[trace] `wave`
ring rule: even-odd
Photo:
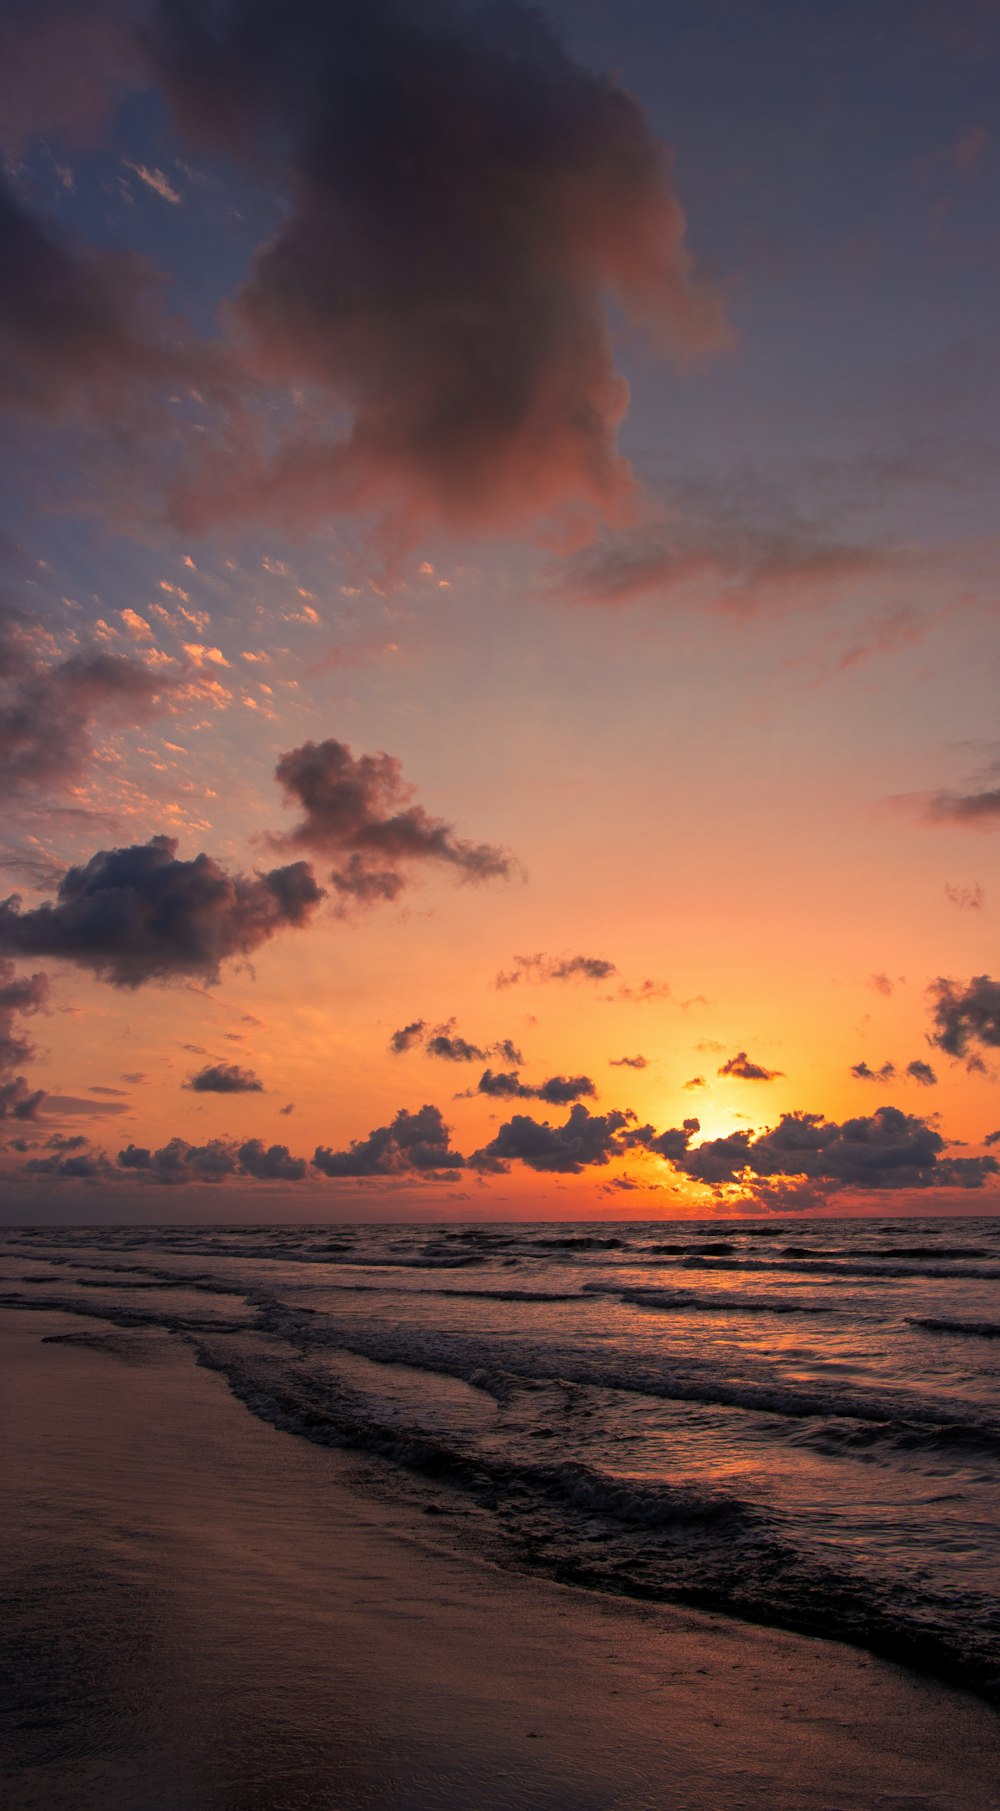
[[[690,1485],[616,1475],[576,1461],[545,1465],[497,1455],[413,1426],[387,1425],[372,1409],[303,1365],[284,1369],[267,1356],[232,1351],[232,1341],[197,1341],[198,1361],[223,1374],[234,1394],[257,1416],[293,1434],[388,1461],[410,1475],[418,1492],[428,1483],[455,1490],[486,1514],[490,1536],[501,1541],[508,1559],[561,1580],[648,1600],[672,1600],[855,1645],[971,1688],[993,1700],[1000,1696],[1000,1615],[968,1592],[959,1607],[929,1592],[873,1579],[811,1557],[782,1527],[782,1518],[734,1495]],[[477,1533],[464,1518],[460,1537],[465,1550]],[[422,1505],[429,1513],[448,1514],[439,1500]]]
[[[930,1331],[989,1339],[1000,1339],[1000,1323],[989,1321],[970,1321],[938,1317],[908,1317],[908,1324]]]
[[[709,1293],[686,1289],[674,1292],[650,1287],[628,1287],[615,1291],[624,1302],[652,1310],[733,1313],[763,1313],[805,1315],[825,1315],[838,1312],[834,1305],[777,1297],[742,1297],[726,1292]],[[603,1286],[584,1284],[582,1293],[604,1293]]]

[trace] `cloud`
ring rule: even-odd
[[[57,1150],[50,1157],[28,1159],[21,1167],[23,1173],[30,1175],[41,1175],[79,1181],[90,1182],[107,1179],[114,1173],[105,1152],[89,1149],[75,1150],[71,1155]]]
[[[937,1086],[937,1077],[931,1065],[920,1059],[913,1059],[906,1067],[905,1074],[922,1086]]]
[[[719,298],[694,275],[668,159],[637,102],[612,81],[572,61],[537,10],[518,4],[472,11],[444,0],[422,8],[397,0],[347,0],[321,7],[308,0],[274,0],[204,9],[168,0],[160,9],[159,61],[162,80],[183,124],[195,137],[255,164],[288,156],[289,207],[273,238],[260,249],[233,309],[254,367],[264,378],[305,387],[326,401],[330,429],[292,439],[274,459],[255,453],[205,473],[179,504],[192,520],[279,513],[302,517],[370,509],[387,512],[402,539],[438,522],[459,530],[505,531],[562,513],[620,517],[630,501],[633,479],[615,441],[629,393],[614,367],[608,300],[681,361],[724,347],[730,338]]]
[[[134,254],[106,251],[71,240],[57,225],[39,221],[0,176],[0,261],[5,277],[0,289],[0,407],[57,418],[114,419],[117,434],[149,388],[209,380],[210,352],[185,349],[159,318],[159,284],[146,260]]]
[[[440,1032],[427,1039],[426,1048],[429,1054],[448,1061],[459,1062],[480,1061],[485,1059],[487,1052],[458,1035]]]
[[[1000,1168],[994,1158],[942,1158],[946,1140],[924,1120],[886,1105],[871,1114],[837,1123],[825,1120],[821,1114],[802,1112],[783,1115],[777,1127],[757,1134],[743,1130],[707,1142],[672,1158],[676,1166],[693,1179],[710,1185],[729,1184],[745,1177],[803,1176],[831,1187],[860,1187],[876,1190],[941,1186],[979,1187]]]
[[[894,984],[892,980],[887,974],[879,972],[871,975],[867,983],[870,988],[884,997],[891,997],[894,992]]]
[[[274,1180],[293,1181],[302,1180],[307,1174],[308,1165],[304,1159],[291,1156],[286,1146],[275,1144],[265,1148],[259,1139],[251,1139],[241,1144],[236,1155],[243,1173],[259,1180]]]
[[[139,48],[133,26],[134,9],[127,0],[89,0],[82,6],[75,0],[6,0],[0,19],[0,142],[9,155],[17,155],[26,140],[38,133],[59,133],[74,143],[88,144],[106,118],[117,90],[139,76]]]
[[[1000,1048],[1000,984],[985,974],[973,977],[965,986],[948,979],[939,977],[929,989],[933,1000],[933,1029],[930,1035],[930,1042],[955,1058],[967,1056],[971,1046],[980,1045],[990,1048]]]
[[[812,595],[882,571],[890,564],[890,555],[876,548],[824,541],[810,527],[796,524],[772,530],[724,521],[699,521],[696,516],[686,525],[649,522],[620,534],[585,552],[563,569],[553,594],[605,606],[623,605],[650,594],[666,599],[682,591],[705,592],[713,604],[727,610],[746,612],[800,603]]]
[[[895,1077],[896,1071],[895,1064],[890,1060],[885,1061],[878,1070],[874,1070],[863,1060],[851,1066],[850,1074],[856,1079],[881,1083],[887,1082]]]
[[[932,823],[950,823],[975,826],[988,831],[1000,822],[1000,787],[963,794],[946,791],[939,792],[926,800],[924,807],[925,820]]]
[[[649,1059],[642,1055],[631,1056],[625,1056],[615,1059],[608,1059],[610,1066],[623,1066],[638,1070],[643,1070],[649,1066]]]
[[[537,1086],[523,1085],[517,1072],[496,1072],[488,1068],[481,1076],[475,1092],[495,1098],[535,1098],[552,1105],[564,1105],[582,1098],[595,1096],[597,1091],[594,1082],[585,1075],[573,1077],[554,1076]]]
[[[313,1159],[314,1166],[330,1178],[354,1178],[409,1175],[432,1175],[464,1167],[465,1160],[449,1147],[450,1133],[437,1106],[426,1104],[415,1114],[400,1108],[390,1125],[376,1128],[363,1140],[353,1141],[347,1149],[338,1151],[318,1146]]]
[[[248,955],[282,930],[304,926],[323,895],[305,861],[251,876],[229,874],[214,858],[202,853],[190,861],[176,860],[176,839],[159,835],[146,844],[98,852],[83,865],[69,868],[59,883],[56,901],[23,911],[17,895],[0,902],[0,955],[47,955],[78,964],[121,987],[137,987],[146,982],[192,976],[215,979],[222,961]]]
[[[698,1075],[691,1078],[683,1084],[685,1090],[690,1091],[708,1086],[704,1076]]]
[[[170,692],[179,685],[180,674],[164,675],[124,655],[98,651],[80,651],[63,660],[46,659],[38,650],[38,636],[16,611],[0,602],[0,784],[7,795],[31,788],[65,783],[77,777],[91,751],[91,734],[97,718],[108,716],[131,723],[141,722],[166,703]]]
[[[230,1094],[263,1092],[263,1084],[254,1073],[235,1064],[223,1063],[209,1064],[185,1081],[182,1086],[193,1091]]]
[[[784,1072],[772,1071],[749,1059],[746,1052],[742,1050],[728,1060],[716,1072],[721,1076],[728,1076],[746,1080],[769,1081],[779,1078]]]
[[[612,1110],[604,1115],[592,1115],[583,1104],[575,1104],[562,1127],[553,1127],[546,1121],[539,1122],[519,1114],[503,1124],[493,1139],[469,1159],[473,1167],[488,1168],[518,1160],[536,1171],[569,1174],[579,1173],[586,1167],[604,1165],[629,1146],[629,1129],[636,1117],[630,1111]]]
[[[977,882],[964,885],[953,885],[945,882],[944,892],[948,900],[960,910],[981,910],[985,902],[986,895],[983,887]]]
[[[542,954],[529,956],[515,956],[513,968],[497,975],[495,985],[500,990],[526,981],[535,982],[562,981],[583,979],[599,981],[611,978],[618,972],[615,964],[608,959],[583,955],[552,957]]]
[[[28,1062],[35,1055],[33,1043],[17,1027],[16,1020],[43,1010],[47,1003],[49,994],[48,977],[43,973],[17,976],[13,962],[0,957],[0,1119],[34,1120],[45,1097],[42,1090],[31,1090],[24,1076],[15,1072],[21,1064]]]
[[[426,1022],[422,1020],[416,1020],[394,1032],[390,1039],[390,1049],[396,1054],[404,1053],[420,1043],[426,1028]]]
[[[269,839],[276,849],[306,848],[338,861],[329,878],[340,895],[362,905],[395,899],[407,883],[408,868],[431,861],[452,868],[463,881],[481,881],[510,876],[511,859],[497,847],[460,838],[444,820],[431,817],[421,805],[412,803],[414,788],[404,780],[399,760],[386,754],[354,756],[348,746],[330,738],[319,744],[308,743],[281,756],[275,772],[288,800],[302,809],[303,817],[291,830]]]

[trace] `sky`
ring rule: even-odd
[[[1000,1071],[998,615],[1000,8],[995,1],[574,0],[543,10],[419,0],[7,0],[0,18],[0,1167],[3,1218],[17,1222],[646,1218],[744,1214],[994,1213],[1000,1204]]]

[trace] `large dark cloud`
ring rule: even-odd
[[[941,977],[932,985],[933,1013],[933,1028],[930,1041],[950,1055],[956,1057],[968,1056],[979,1045],[990,1048],[1000,1048],[1000,983],[985,974],[973,977],[966,985]]]
[[[603,1115],[593,1115],[580,1103],[573,1106],[565,1124],[558,1127],[518,1114],[502,1125],[493,1139],[469,1160],[474,1166],[487,1168],[517,1160],[537,1171],[570,1174],[580,1173],[585,1167],[604,1165],[630,1145],[629,1131],[635,1116],[628,1111],[612,1110]]]
[[[14,158],[26,140],[38,133],[58,134],[73,144],[89,144],[107,116],[120,89],[140,79],[140,49],[134,23],[144,8],[130,0],[5,0],[0,15],[0,145]]]
[[[426,1104],[415,1114],[400,1108],[390,1125],[375,1128],[366,1139],[353,1141],[348,1149],[337,1151],[323,1147],[317,1148],[313,1160],[315,1167],[331,1178],[351,1178],[432,1174],[462,1168],[466,1160],[450,1148],[450,1133],[437,1106]]]
[[[615,964],[608,959],[578,954],[564,957],[552,957],[541,953],[529,956],[515,956],[512,968],[497,975],[495,985],[500,990],[526,981],[567,981],[583,979],[599,981],[613,978],[618,972]]]
[[[474,10],[443,0],[312,0],[161,0],[159,46],[161,76],[183,124],[200,138],[255,164],[288,171],[290,206],[273,240],[259,250],[235,308],[257,370],[269,378],[312,388],[327,398],[331,423],[346,409],[350,426],[297,439],[280,456],[207,471],[184,501],[190,519],[271,509],[299,515],[375,506],[390,511],[403,535],[436,520],[461,528],[505,529],[562,510],[617,516],[630,495],[632,477],[615,444],[628,390],[615,371],[607,308],[609,298],[682,358],[720,346],[728,338],[720,304],[693,276],[666,156],[638,104],[610,79],[588,72],[565,53],[538,11],[516,4]]]
[[[43,1090],[31,1090],[24,1076],[14,1073],[20,1065],[30,1060],[34,1054],[33,1042],[17,1027],[16,1022],[21,1016],[33,1014],[43,1009],[48,999],[48,980],[44,973],[18,976],[12,961],[0,958],[0,1119],[30,1120],[36,1117],[44,1097]]]
[[[719,1067],[718,1074],[722,1076],[750,1080],[769,1081],[779,1078],[783,1072],[770,1070],[747,1057],[747,1053],[742,1050]]]
[[[305,848],[336,860],[330,877],[339,894],[363,905],[394,898],[403,890],[410,867],[430,862],[450,867],[465,881],[481,881],[510,875],[511,859],[496,847],[459,838],[445,821],[431,817],[421,805],[413,803],[414,788],[404,780],[399,760],[386,754],[354,756],[347,745],[330,738],[318,744],[309,742],[281,756],[275,774],[287,796],[304,814],[291,830],[271,839],[276,848]]]
[[[240,1145],[237,1152],[238,1162],[243,1173],[259,1180],[272,1180],[295,1181],[302,1180],[307,1174],[308,1166],[305,1159],[293,1157],[286,1146],[275,1144],[265,1147],[259,1139],[251,1139]]]
[[[760,1178],[804,1176],[832,1187],[857,1187],[876,1190],[944,1186],[979,1187],[1000,1168],[994,1158],[951,1158],[942,1156],[947,1141],[923,1119],[884,1105],[871,1114],[836,1123],[813,1113],[784,1114],[776,1127],[758,1134],[741,1130],[670,1156],[672,1161],[691,1178],[709,1184],[729,1184],[749,1175]]]
[[[89,754],[94,723],[104,717],[135,723],[145,719],[178,688],[179,675],[158,673],[128,656],[94,650],[77,652],[64,659],[53,659],[39,647],[39,638],[22,615],[0,601],[0,784],[7,796],[28,788],[58,784],[76,778]]]
[[[183,1085],[192,1091],[206,1093],[258,1093],[263,1091],[263,1084],[253,1072],[237,1064],[221,1062],[207,1065],[187,1079]]]
[[[208,379],[208,353],[184,353],[159,320],[157,286],[150,266],[136,255],[102,250],[71,241],[57,226],[39,221],[0,174],[0,406],[61,417],[83,414],[115,419],[116,432],[149,388]]]
[[[554,1076],[537,1086],[523,1084],[517,1071],[496,1072],[487,1067],[480,1079],[475,1092],[494,1098],[537,1099],[551,1105],[564,1105],[577,1100],[595,1096],[597,1091],[592,1079],[584,1075],[574,1077]]]
[[[146,844],[98,852],[84,865],[70,868],[60,881],[56,900],[25,911],[16,895],[0,903],[0,954],[28,956],[47,955],[75,963],[122,987],[136,987],[146,982],[192,976],[213,979],[224,960],[249,954],[283,929],[304,926],[323,894],[306,862],[249,876],[229,873],[207,853],[186,861],[176,859],[176,840],[159,835]]]

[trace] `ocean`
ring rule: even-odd
[[[353,1488],[425,1515],[436,1540],[509,1569],[627,1598],[679,1604],[849,1644],[994,1699],[1000,1695],[1000,1219],[478,1224],[472,1225],[12,1228],[0,1235],[0,1307],[62,1315],[54,1344],[133,1355],[166,1336],[223,1379],[246,1412],[296,1437],[350,1453]]]

